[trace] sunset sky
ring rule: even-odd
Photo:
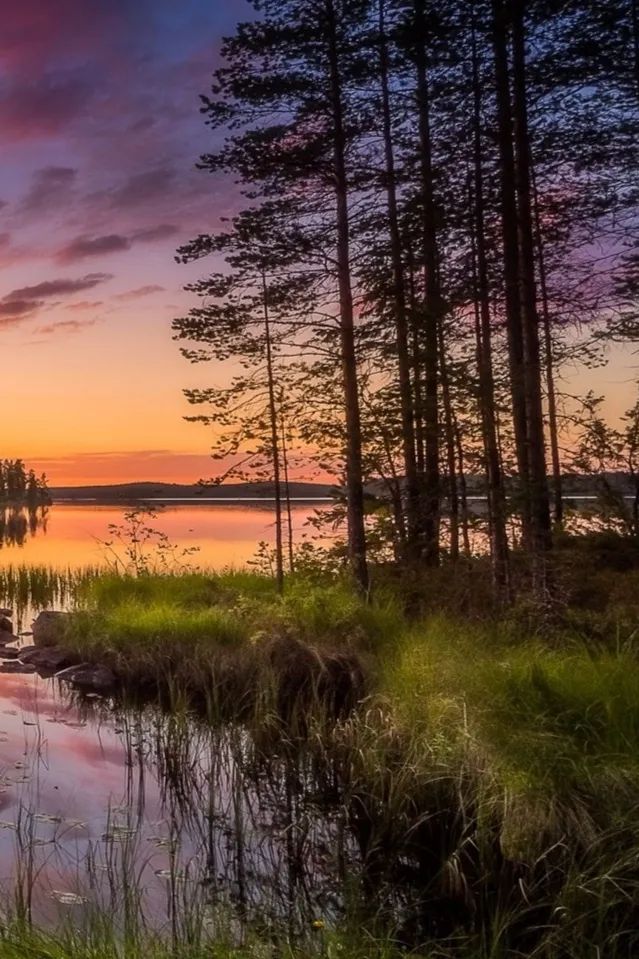
[[[212,136],[198,112],[198,93],[206,92],[218,55],[220,37],[251,9],[241,0],[22,0],[3,5],[0,39],[0,127],[3,139],[0,166],[0,326],[2,422],[1,456],[20,456],[48,474],[53,484],[139,480],[194,481],[213,472],[206,429],[183,421],[188,408],[181,389],[216,382],[214,369],[189,366],[171,337],[170,321],[193,301],[181,287],[204,271],[203,265],[177,266],[173,259],[175,248],[195,234],[212,229],[238,204],[233,185],[195,169],[196,156],[212,146]],[[630,405],[636,358],[619,349],[609,369],[588,374],[588,386],[609,394],[613,416]]]

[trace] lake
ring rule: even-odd
[[[152,706],[125,709],[112,698],[78,696],[65,682],[28,672],[0,648],[0,892],[7,909],[53,929],[68,921],[80,928],[100,915],[112,916],[123,934],[129,921],[179,937],[193,924],[214,933],[218,927],[236,937],[251,922],[274,924],[300,934],[311,929],[314,918],[336,919],[343,908],[347,878],[352,882],[359,870],[357,845],[333,786],[302,753],[263,756],[248,731],[234,725],[213,729],[192,717],[169,715]],[[110,524],[121,525],[128,507],[91,504],[57,504],[36,514],[9,509],[0,513],[0,568],[48,565],[71,569],[103,563]],[[252,558],[260,540],[273,541],[273,516],[270,504],[170,505],[149,522],[180,548],[199,548],[191,562],[207,567],[240,566]],[[30,621],[44,603],[28,600],[25,609],[8,596],[0,597],[0,605],[12,604],[14,628],[28,630],[19,643],[28,645]],[[297,541],[308,532],[304,524],[321,504],[295,504],[292,517]],[[58,596],[53,605],[59,608],[66,603]]]
[[[126,932],[127,922],[180,934],[191,923],[226,929],[260,919],[299,931],[310,928],[314,916],[335,917],[342,908],[345,869],[357,870],[356,842],[346,827],[345,812],[323,786],[302,754],[265,758],[254,747],[250,735],[236,726],[215,729],[152,709],[125,711],[106,700],[78,701],[57,681],[0,673],[0,892],[6,909],[53,928],[67,920],[80,927],[98,914],[112,916],[119,931]]]
[[[110,557],[103,544],[110,538],[109,525],[123,525],[125,514],[132,506],[58,503],[33,515],[24,510],[0,509],[0,566],[17,565],[46,565],[63,568],[102,564]],[[149,524],[164,533],[178,549],[195,548],[199,551],[189,558],[192,564],[215,569],[245,565],[255,554],[260,541],[274,542],[273,505],[267,502],[225,502],[221,503],[175,504],[165,507],[157,506],[157,515]],[[295,542],[310,532],[306,524],[316,511],[328,508],[325,503],[304,503],[293,504],[292,514]]]

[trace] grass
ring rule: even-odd
[[[60,934],[44,934],[26,926],[6,929],[0,936],[0,959],[399,959],[407,954],[392,943],[376,940],[360,933],[356,938],[352,935],[328,934],[318,930],[314,943],[304,946],[290,944],[285,940],[279,942],[249,937],[245,944],[239,945],[230,940],[207,941],[193,945],[183,943],[171,945],[159,939],[145,936],[122,942],[103,931],[83,933],[72,929]],[[415,959],[442,959],[442,952],[411,952]]]
[[[636,602],[627,589],[638,580],[634,561],[598,549],[571,545],[561,554],[562,580],[579,599],[571,604],[569,595],[551,630],[537,628],[532,608],[500,618],[469,613],[470,592],[457,582],[453,592],[463,603],[444,613],[431,614],[432,602],[414,603],[415,583],[381,586],[369,605],[356,596],[346,581],[291,578],[281,598],[268,578],[242,572],[203,576],[85,577],[77,588],[79,609],[68,638],[89,657],[108,658],[130,680],[148,674],[191,691],[227,690],[215,705],[246,720],[248,698],[255,726],[285,706],[305,719],[302,729],[327,776],[336,782],[362,857],[362,884],[380,904],[379,926],[389,932],[379,943],[322,930],[307,948],[255,941],[241,947],[214,945],[191,956],[292,959],[320,956],[332,959],[395,959],[397,943],[426,943],[419,956],[494,959],[526,955],[543,959],[624,958],[639,954],[639,667]],[[331,725],[314,725],[312,713],[357,665],[368,680],[355,688],[360,704],[333,712]],[[125,955],[169,956],[162,945],[133,946]],[[112,952],[71,951],[68,956],[112,956]],[[402,917],[396,909],[398,890],[407,896]]]
[[[314,699],[322,709],[328,696],[338,713],[363,692],[364,661],[405,629],[405,618],[396,600],[389,596],[366,605],[345,582],[313,583],[303,579],[292,580],[282,598],[267,577],[240,571],[220,574],[198,574],[125,576],[110,574],[85,577],[75,590],[76,608],[62,641],[88,660],[110,666],[129,689],[157,689],[174,697],[185,695],[227,718],[242,717],[255,708],[275,714],[292,711],[296,703],[305,709]]]

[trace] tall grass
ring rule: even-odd
[[[255,574],[231,572],[213,575],[85,577],[76,589],[77,610],[68,638],[89,657],[108,658],[125,675],[152,675],[173,690],[174,703],[197,691],[205,695],[211,717],[220,713],[264,726],[291,703],[304,721],[298,726],[327,782],[331,781],[361,855],[363,899],[378,902],[379,939],[359,941],[321,929],[310,943],[294,947],[274,934],[238,945],[230,940],[223,954],[252,959],[264,956],[391,957],[396,946],[424,943],[421,955],[497,959],[525,955],[541,959],[623,958],[639,954],[639,658],[627,601],[616,633],[609,630],[614,608],[609,601],[588,610],[601,631],[574,629],[581,610],[569,610],[552,634],[522,627],[522,617],[500,621],[454,615],[406,616],[403,591],[380,588],[371,604],[360,600],[345,581],[325,582],[292,577],[282,598],[268,579]],[[368,673],[367,695],[324,722],[320,707],[329,682],[336,686],[358,665]],[[266,740],[271,751],[290,749],[292,736]],[[198,956],[201,945],[188,940],[180,954]]]

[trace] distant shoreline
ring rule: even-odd
[[[270,504],[275,501],[273,483],[248,483],[226,484],[218,487],[193,484],[177,484],[157,482],[139,482],[135,483],[52,487],[49,492],[53,503],[62,504],[80,503],[98,505],[137,505],[186,504],[190,505],[257,504]],[[289,487],[289,496],[292,503],[322,503],[331,501],[337,488],[331,485],[307,482],[292,482]]]
[[[220,505],[227,504],[231,505],[252,504],[272,504],[276,499],[272,496],[222,497],[167,497],[127,499],[122,497],[114,498],[80,497],[59,497],[53,496],[53,504],[64,505],[80,504],[95,505],[118,505],[151,504],[160,505],[168,503],[176,505]],[[290,497],[290,502],[295,504],[320,503],[332,502],[333,498],[329,496],[302,496],[298,497]]]

